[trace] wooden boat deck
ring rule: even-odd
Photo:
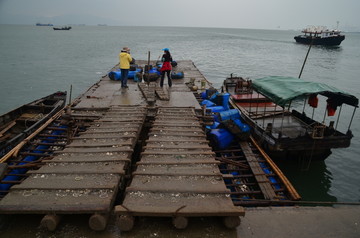
[[[237,94],[231,96],[235,103],[242,111],[250,116],[255,123],[265,129],[269,123],[273,126],[271,132],[273,137],[278,138],[280,134],[282,138],[296,138],[300,136],[303,136],[307,133],[309,133],[309,125],[303,122],[289,113],[284,113],[283,108],[268,100],[262,95],[256,92],[251,93]],[[233,88],[229,87],[230,91]]]

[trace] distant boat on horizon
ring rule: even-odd
[[[45,24],[41,23],[36,23],[36,26],[53,26],[53,24],[49,23]]]
[[[53,27],[54,30],[69,30],[73,27],[67,26],[65,27]]]

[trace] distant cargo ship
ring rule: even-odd
[[[67,26],[65,27],[53,27],[54,30],[69,30],[73,27]]]
[[[302,31],[303,35],[299,35],[294,37],[297,43],[309,44],[318,45],[324,45],[333,46],[340,45],[343,40],[345,39],[345,35],[340,34],[341,31],[337,30],[329,30],[328,28],[321,26],[323,27],[309,27],[303,30]]]
[[[36,23],[36,26],[53,26],[53,24],[47,23],[48,24]]]

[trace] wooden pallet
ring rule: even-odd
[[[195,127],[198,132],[202,127],[194,112],[194,108],[159,108],[144,151],[141,155],[141,159],[136,170],[132,175],[132,183],[126,190],[123,204],[115,207],[119,228],[125,231],[133,229],[134,223],[134,218],[138,216],[165,217],[171,217],[173,224],[176,228],[183,229],[188,225],[188,217],[200,217],[213,216],[222,217],[225,225],[232,228],[240,224],[240,216],[244,215],[243,207],[235,207],[232,202],[228,191],[224,183],[222,175],[218,168],[218,164],[204,134],[200,133],[195,135],[191,132]],[[184,130],[188,133],[179,134]]]

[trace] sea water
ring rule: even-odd
[[[88,26],[74,26],[68,31],[55,31],[50,27],[11,25],[0,25],[0,114],[38,98],[59,90],[68,92],[72,85],[72,99],[78,96],[108,72],[118,61],[118,55],[123,46],[131,47],[131,54],[136,59],[147,59],[149,52],[151,60],[158,60],[164,47],[170,48],[174,60],[192,60],[206,78],[219,88],[225,78],[232,74],[253,79],[274,75],[298,77],[309,46],[295,43],[293,37],[300,32],[294,31],[214,28],[152,27]],[[350,148],[334,149],[328,160],[303,164],[296,162],[278,164],[294,185],[304,200],[323,201],[360,202],[360,114],[356,113],[351,126],[354,136]],[[339,47],[312,46],[301,78],[319,82],[323,82],[360,97],[360,33],[345,33],[346,37]],[[346,131],[352,111],[344,108],[339,122],[345,121],[345,125],[342,129]]]

